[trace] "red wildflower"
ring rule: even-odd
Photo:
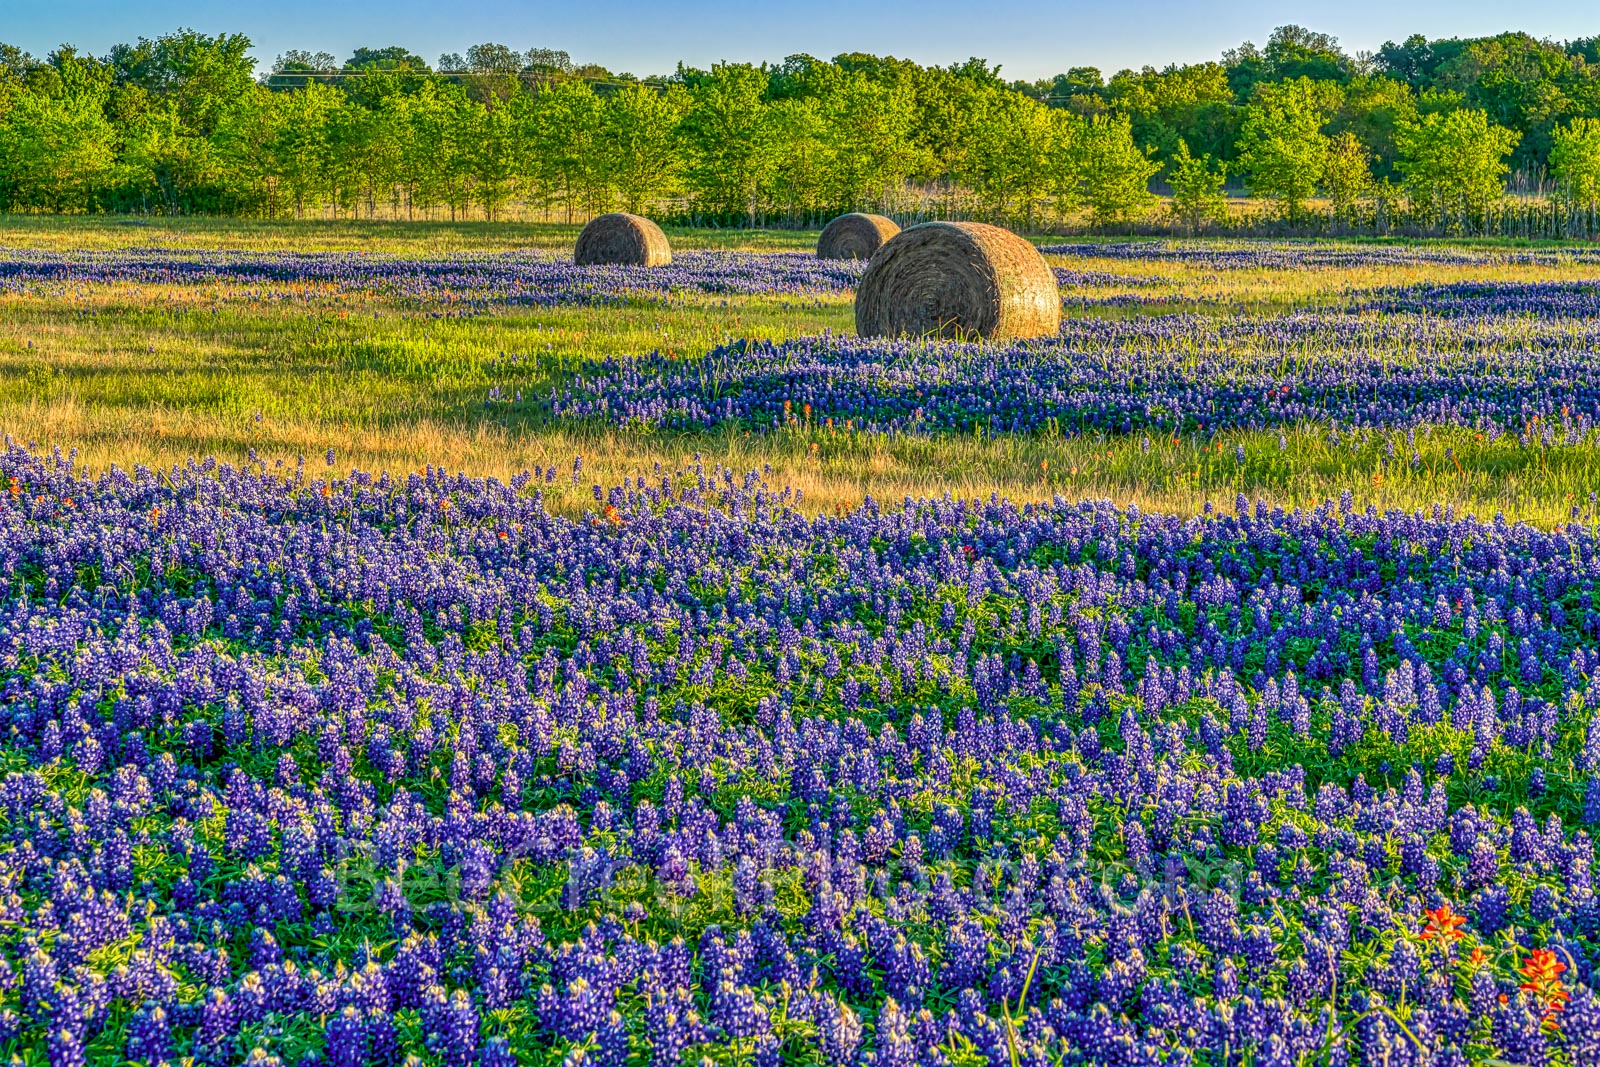
[[[1523,989],[1541,988],[1552,983],[1560,985],[1559,977],[1567,968],[1551,949],[1536,949],[1524,962],[1518,970],[1528,981],[1524,983]]]
[[[1455,914],[1448,903],[1434,909],[1424,911],[1428,921],[1420,936],[1425,940],[1456,941],[1465,936],[1459,928],[1467,922],[1466,917]]]
[[[1556,1027],[1554,1013],[1562,1009],[1570,997],[1559,976],[1567,969],[1567,965],[1560,960],[1552,950],[1538,949],[1533,951],[1518,970],[1525,980],[1519,988],[1527,992],[1545,1008],[1544,1022]]]

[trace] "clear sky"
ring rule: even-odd
[[[822,58],[857,50],[946,65],[976,55],[1001,64],[1007,78],[1047,77],[1073,66],[1097,66],[1108,76],[1120,68],[1208,60],[1247,38],[1261,44],[1276,25],[1293,22],[1337,36],[1348,52],[1366,51],[1417,32],[1433,37],[1477,36],[1515,29],[1560,40],[1600,34],[1600,6],[1592,0],[1548,0],[1523,5],[1494,0],[1341,0],[1337,2],[1181,3],[1174,0],[927,0],[790,0],[274,0],[246,3],[194,0],[0,0],[0,39],[42,56],[64,42],[98,55],[114,44],[187,26],[206,33],[243,32],[255,42],[254,55],[262,69],[287,48],[330,52],[343,59],[357,46],[405,45],[431,62],[442,52],[461,52],[482,41],[566,49],[575,60],[642,75],[671,72],[679,59],[698,67],[720,60],[774,61],[801,51]]]

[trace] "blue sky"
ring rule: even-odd
[[[187,26],[206,32],[243,32],[255,42],[254,56],[264,68],[286,49],[327,50],[343,59],[355,46],[403,44],[432,61],[442,52],[462,52],[473,43],[496,40],[520,49],[536,45],[566,49],[575,59],[641,75],[670,72],[679,59],[702,67],[720,59],[761,61],[803,51],[824,58],[846,51],[863,51],[943,64],[978,55],[1000,64],[1008,77],[1036,78],[1081,65],[1099,66],[1108,76],[1118,68],[1209,60],[1245,38],[1262,43],[1274,26],[1291,21],[1337,36],[1351,53],[1420,32],[1433,37],[1474,36],[1514,29],[1559,39],[1600,34],[1600,11],[1592,0],[1560,0],[1521,6],[1484,0],[1413,2],[1346,0],[1334,3],[1180,3],[1173,0],[996,0],[899,2],[895,0],[567,0],[559,3],[506,0],[271,0],[252,4],[172,0],[0,0],[0,39],[43,56],[63,41],[99,55],[115,43]]]

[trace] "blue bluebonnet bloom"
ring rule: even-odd
[[[1346,307],[1227,319],[1194,314],[1145,315],[1126,319],[1069,316],[1055,338],[996,345],[823,336],[775,342],[733,341],[695,358],[664,351],[594,361],[551,389],[544,401],[557,417],[676,429],[706,429],[727,423],[758,432],[797,428],[928,434],[937,432],[1183,434],[1324,424],[1341,448],[1376,448],[1386,466],[1401,461],[1395,436],[1370,441],[1375,430],[1407,429],[1406,462],[1419,466],[1415,428],[1444,425],[1518,436],[1526,447],[1558,448],[1593,439],[1600,413],[1600,361],[1593,321],[1600,312],[1600,285],[1536,285],[1495,288],[1491,296],[1455,304],[1432,292],[1415,294],[1370,294]]]
[[[222,1064],[314,1055],[330,1064],[565,1062],[675,1064],[720,1048],[759,1062],[929,1063],[969,1047],[994,1061],[1188,1062],[1354,1060],[1593,1056],[1600,933],[1594,883],[1598,534],[1577,522],[1550,531],[1450,514],[1358,511],[1347,501],[1291,512],[1244,500],[1197,517],[1166,517],[1100,503],[912,500],[811,517],[760,475],[704,465],[600,490],[612,517],[552,515],[531,478],[511,484],[444,474],[313,476],[209,461],[88,477],[69,459],[12,448],[1,455],[0,548],[0,716],[14,760],[0,777],[0,1032],[58,1064],[102,1056]]]

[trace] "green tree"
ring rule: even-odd
[[[219,137],[205,138],[194,136],[182,122],[176,108],[169,104],[145,112],[125,132],[122,154],[122,177],[127,195],[138,198],[139,206],[171,215],[200,210],[220,211],[235,210],[251,201],[249,196],[241,191],[235,175],[231,182],[217,147]]]
[[[418,208],[425,212],[448,201],[458,181],[454,115],[466,102],[459,87],[429,80],[416,94],[387,96],[381,106],[391,116],[390,127],[394,132],[395,177],[404,192],[408,218],[414,218]]]
[[[606,97],[600,105],[599,124],[603,171],[606,182],[628,212],[649,213],[655,204],[672,193],[680,179],[675,140],[676,128],[686,104],[682,89],[674,87],[664,92],[641,85],[630,85]]]
[[[330,187],[337,207],[355,216],[364,202],[370,218],[374,213],[380,188],[394,183],[393,141],[382,113],[357,104],[347,97],[327,115],[327,131]]]
[[[1268,76],[1276,81],[1307,78],[1317,81],[1343,82],[1349,78],[1354,64],[1339,46],[1336,38],[1292,24],[1275,28],[1261,54]]]
[[[458,108],[457,115],[459,125],[456,140],[464,155],[464,168],[471,178],[473,194],[489,222],[496,221],[513,192],[520,169],[521,141],[517,112],[526,106],[526,97],[518,94],[508,104],[492,107],[471,105]]]
[[[576,69],[569,54],[563,50],[540,47],[532,47],[525,54],[525,70],[537,76],[546,78],[570,76],[574,74]]]
[[[911,86],[916,103],[915,143],[928,169],[922,176],[932,181],[958,173],[973,138],[982,134],[980,117],[986,109],[989,89],[971,79],[959,77],[942,68],[917,68],[902,75]]]
[[[1594,208],[1600,204],[1600,118],[1578,117],[1553,131],[1550,158],[1551,171],[1559,198],[1570,206]]]
[[[1437,63],[1428,40],[1424,35],[1414,34],[1398,45],[1391,41],[1385,42],[1374,57],[1378,69],[1392,78],[1414,87],[1420,87],[1426,83]]]
[[[337,75],[339,68],[336,58],[330,53],[292,49],[277,56],[264,84],[273,91],[287,91],[301,88],[313,81],[329,81]]]
[[[1357,206],[1372,195],[1375,185],[1371,169],[1372,154],[1363,142],[1352,132],[1346,131],[1331,139],[1325,165],[1322,184],[1336,219],[1349,220]]]
[[[1515,32],[1460,43],[1460,52],[1440,64],[1433,74],[1432,87],[1459,93],[1466,107],[1484,110],[1489,122],[1520,133],[1511,164],[1519,168],[1536,167],[1547,159],[1553,128],[1565,118],[1581,111],[1581,103],[1572,97],[1592,90],[1594,80],[1586,65],[1568,55],[1560,45]]]
[[[998,219],[1021,218],[1031,222],[1040,203],[1050,194],[1055,175],[1053,161],[1059,157],[1052,140],[1060,128],[1055,123],[1052,111],[1041,104],[1001,86],[984,87],[982,109],[975,117],[955,176],[976,196],[984,212]]]
[[[1521,138],[1517,132],[1490,123],[1484,111],[1472,109],[1425,115],[1417,122],[1404,124],[1396,131],[1400,156],[1398,167],[1414,206],[1435,218],[1454,213],[1470,216],[1480,214],[1504,196],[1504,177],[1509,169],[1505,159]]]
[[[466,54],[466,59],[471,72],[479,74],[516,74],[522,69],[523,57],[521,53],[503,44],[490,42],[476,45],[469,48]]]
[[[294,206],[296,218],[324,203],[331,191],[330,118],[344,103],[337,89],[313,83],[302,90],[271,96],[271,105],[276,111],[272,125],[273,136],[267,147],[271,170],[276,184]]]
[[[1149,189],[1149,180],[1162,169],[1133,139],[1130,121],[1126,116],[1095,116],[1081,123],[1076,151],[1082,202],[1090,206],[1094,223],[1102,225],[1126,221],[1139,215],[1154,199]]]
[[[1276,202],[1283,217],[1296,219],[1321,182],[1327,163],[1329,139],[1320,131],[1330,112],[1328,94],[1307,77],[1275,84],[1263,84],[1257,87],[1253,103],[1247,108],[1239,141],[1239,163],[1248,173],[1252,192]]]
[[[31,72],[39,66],[38,62],[31,54],[16,46],[0,42],[0,86],[8,84],[21,84]]]
[[[185,29],[151,40],[141,38],[136,45],[115,45],[109,57],[118,84],[133,84],[144,88],[155,101],[171,103],[184,127],[202,136],[209,136],[217,130],[227,112],[254,92],[254,62],[248,53],[252,43],[247,36],[226,33],[213,37]]]
[[[218,165],[228,176],[230,198],[237,204],[236,209],[276,218],[284,205],[280,196],[277,168],[278,123],[282,120],[282,109],[277,94],[262,90],[242,99],[236,107],[230,110],[212,140],[216,149]]]
[[[535,106],[525,114],[528,139],[535,152],[535,178],[547,192],[557,195],[564,204],[569,222],[576,206],[592,215],[609,207],[608,160],[602,146],[602,118],[600,101],[586,81],[570,80],[555,83],[535,97]]]
[[[442,106],[436,116],[442,123],[432,134],[438,138],[439,154],[433,162],[435,172],[430,185],[438,202],[448,207],[451,221],[464,217],[472,202],[474,161],[470,139],[474,135],[477,116],[487,105],[465,86],[454,85],[439,98]]]
[[[908,86],[895,81],[886,83],[875,81],[862,73],[845,74],[823,105],[824,127],[828,135],[826,150],[831,158],[829,198],[833,207],[850,210],[886,207],[918,164],[912,135],[915,102]]]
[[[491,42],[472,46],[466,51],[465,70],[470,73],[459,79],[474,100],[487,105],[508,99],[520,86],[519,74],[523,65],[523,54],[503,44]],[[446,70],[446,57],[441,57],[439,67],[441,72]]]
[[[1463,108],[1484,110],[1490,122],[1522,135],[1510,161],[1514,169],[1534,169],[1547,163],[1554,130],[1572,117],[1600,115],[1600,67],[1591,55],[1592,43],[1579,40],[1562,44],[1523,33],[1509,32],[1487,37],[1430,41],[1415,35],[1400,45],[1386,43],[1375,56],[1376,69],[1410,85],[1417,92],[1422,113]]]
[[[1139,144],[1154,149],[1157,160],[1170,160],[1181,142],[1192,150],[1224,158],[1237,132],[1238,111],[1225,69],[1217,62],[1155,70],[1148,68],[1138,74],[1125,70],[1114,76],[1106,92],[1114,109],[1131,117],[1133,135]]]
[[[1402,122],[1415,122],[1420,114],[1416,97],[1405,82],[1382,76],[1357,76],[1346,87],[1342,104],[1329,126],[1329,132],[1334,135],[1346,132],[1354,134],[1374,157],[1379,173],[1392,176],[1398,154],[1395,138],[1395,130]]]
[[[768,76],[750,65],[719,65],[689,91],[689,105],[681,126],[683,143],[687,154],[686,180],[689,194],[703,211],[753,219],[757,208],[757,192],[776,168],[774,129],[764,97]]]
[[[833,64],[803,53],[788,56],[769,71],[768,100],[773,101],[800,98],[814,99],[827,93],[841,77],[843,72]]]
[[[1192,234],[1199,232],[1206,224],[1225,221],[1228,213],[1227,198],[1224,191],[1227,170],[1226,164],[1214,165],[1210,155],[1192,156],[1186,143],[1181,142],[1167,165],[1167,181],[1172,190],[1169,213]]]
[[[344,69],[357,71],[376,70],[404,70],[422,73],[428,73],[430,68],[424,59],[402,46],[389,46],[378,48],[362,47],[355,49],[351,56],[344,64]]]
[[[384,99],[395,94],[414,94],[436,80],[432,72],[420,58],[396,47],[380,49],[357,49],[333,83],[339,86],[349,99],[370,110],[382,111]]]
[[[1040,83],[1042,99],[1052,107],[1063,108],[1083,117],[1103,113],[1108,109],[1107,88],[1100,70],[1094,67],[1074,67],[1046,82]]]
[[[84,212],[96,207],[97,193],[112,176],[116,161],[116,132],[105,118],[103,107],[107,86],[86,87],[54,94],[0,89],[0,204],[8,210],[39,210],[55,212]]]
[[[825,203],[832,161],[828,134],[819,101],[813,97],[796,95],[778,99],[769,106],[768,117],[775,146],[776,163],[766,177],[759,197],[775,212],[793,220],[813,217],[830,206]]]
[[[642,211],[682,194],[701,212],[753,221],[765,211],[805,217],[843,207],[893,210],[911,183],[941,189],[945,209],[1023,220],[1091,207],[1102,222],[1138,211],[1153,156],[1172,180],[1212,181],[1223,165],[1292,217],[1320,190],[1344,218],[1372,191],[1371,171],[1388,191],[1397,174],[1420,212],[1477,213],[1499,196],[1508,168],[1550,168],[1565,202],[1588,196],[1589,124],[1600,118],[1600,55],[1593,38],[1558,44],[1521,34],[1386,44],[1377,56],[1352,59],[1327,35],[1284,25],[1259,49],[1246,42],[1219,62],[1119,72],[1107,84],[1097,69],[1077,68],[1051,79],[1011,83],[983,59],[936,68],[878,55],[790,56],[774,67],[679,68],[666,94],[556,50],[487,44],[440,58],[438,75],[402,46],[358,48],[343,65],[330,54],[289,50],[258,83],[245,36],[184,31],[113,47],[103,61],[63,48],[42,61],[0,44],[0,119],[7,152],[0,196],[19,210],[148,210],[168,212],[305,212],[332,201],[339,212],[375,211],[380,197],[413,212],[443,205],[500,215],[517,194],[592,212],[618,202]]]
[[[1049,113],[1051,128],[1045,150],[1047,154],[1047,189],[1056,218],[1064,222],[1085,205],[1081,154],[1085,129],[1092,116],[1085,118],[1076,111],[1067,109],[1051,109]],[[1103,120],[1108,113],[1102,111],[1098,116]]]

